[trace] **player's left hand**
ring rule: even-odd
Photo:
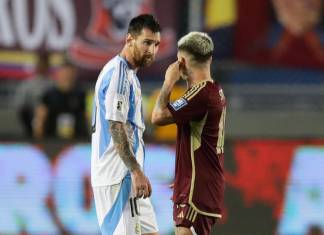
[[[135,169],[131,172],[132,184],[134,189],[135,195],[137,198],[141,198],[141,197],[145,198],[150,197],[152,192],[152,188],[149,180],[144,174],[141,169],[137,168],[139,169]]]

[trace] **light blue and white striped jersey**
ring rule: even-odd
[[[122,181],[128,170],[115,149],[109,128],[109,120],[118,121],[123,123],[127,123],[128,136],[137,160],[139,164],[143,167],[144,157],[144,147],[143,134],[145,127],[143,118],[143,114],[141,93],[141,89],[139,81],[134,70],[132,70],[125,59],[118,55],[113,58],[105,65],[100,74],[96,83],[95,89],[94,104],[92,122],[92,141],[91,178],[92,186],[103,186],[116,184]]]

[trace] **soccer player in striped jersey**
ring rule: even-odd
[[[136,234],[159,235],[155,216],[149,197],[151,193],[151,186],[149,180],[143,173],[144,151],[143,133],[145,128],[143,117],[141,90],[140,83],[136,73],[139,68],[151,65],[154,60],[160,44],[160,26],[152,15],[145,14],[135,17],[130,21],[126,38],[125,45],[120,54],[111,59],[103,68],[96,83],[94,101],[94,107],[92,123],[91,181],[93,189],[98,220],[103,235],[132,235]]]
[[[199,32],[192,32],[182,37],[178,42],[178,60],[169,66],[165,75],[165,80],[155,105],[152,115],[152,123],[159,125],[164,125],[175,123],[177,128],[176,160],[173,199],[174,204],[173,217],[176,227],[176,235],[189,235],[193,234],[204,235],[209,235],[213,224],[215,224],[217,218],[221,218],[224,190],[223,158],[224,148],[224,131],[226,108],[226,101],[220,85],[212,79],[210,71],[213,49],[213,42],[207,34]],[[189,88],[182,97],[171,104],[169,98],[174,85],[181,78],[185,79]]]

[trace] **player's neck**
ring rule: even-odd
[[[133,70],[135,70],[136,73],[138,69],[138,67],[136,67],[134,60],[132,56],[127,48],[127,46],[125,45],[121,52],[120,51],[119,55],[124,58]]]
[[[187,82],[188,88],[190,88],[199,83],[203,81],[213,81],[210,75],[210,70],[205,69],[203,70],[192,70],[188,78],[187,77]]]

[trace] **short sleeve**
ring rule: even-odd
[[[106,113],[105,118],[108,120],[119,121],[125,123],[127,119],[129,107],[129,99],[130,85],[127,76],[127,67],[123,62],[119,62],[111,76],[108,88],[107,89],[105,97],[105,105]]]
[[[177,124],[182,124],[187,123],[191,121],[197,121],[201,119],[205,114],[207,110],[207,105],[208,101],[207,96],[206,96],[202,86],[200,89],[194,88],[189,90],[179,99],[172,103],[168,103],[168,109],[169,109],[171,113],[173,118]]]

